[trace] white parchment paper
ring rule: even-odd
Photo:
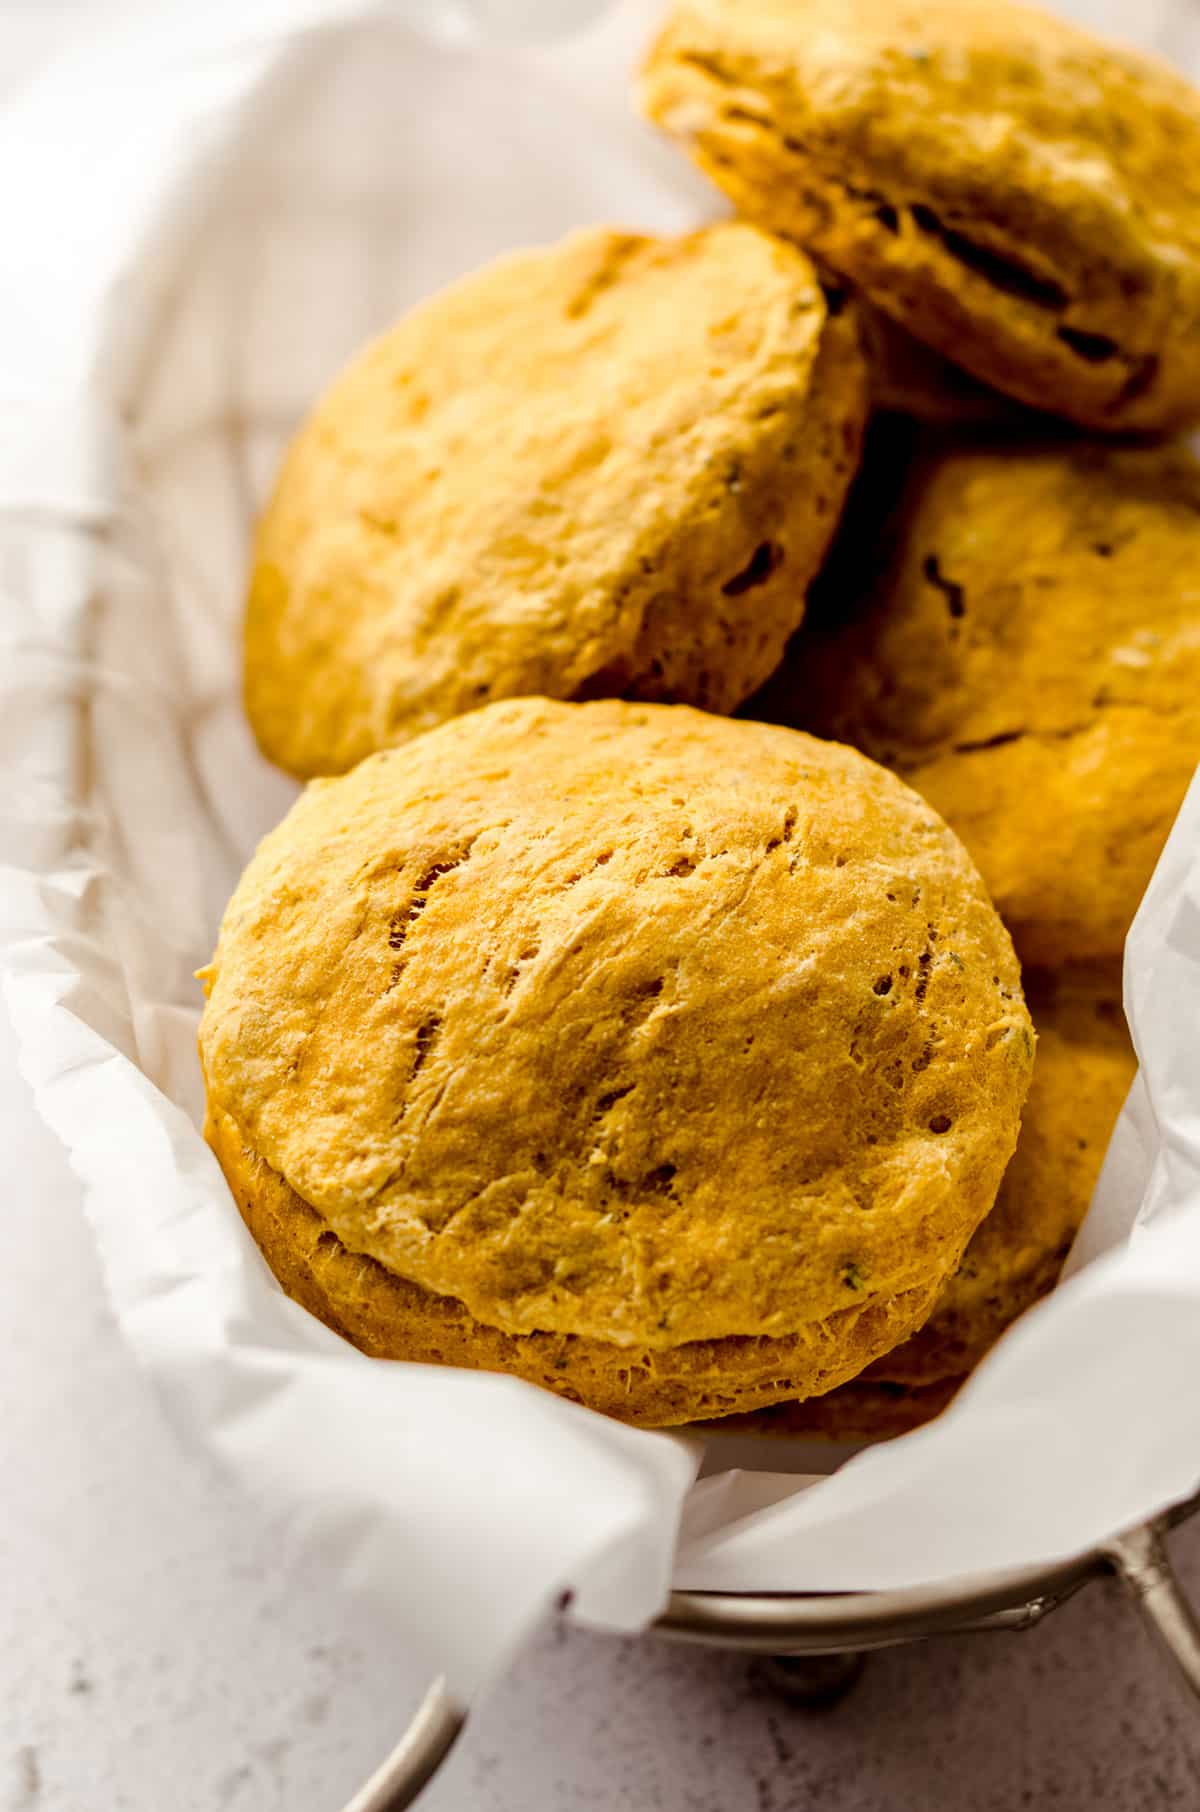
[[[1009,1335],[940,1422],[812,1482],[788,1474],[778,1446],[693,1488],[699,1443],[628,1429],[510,1379],[365,1360],[282,1295],[257,1254],[201,1137],[194,968],[208,957],[222,907],[255,841],[285,810],[294,790],[258,758],[239,709],[237,630],[248,528],[288,431],[343,357],[411,301],[496,252],[602,220],[676,231],[720,209],[698,178],[628,110],[623,66],[646,27],[647,7],[628,4],[562,47],[513,50],[501,31],[600,10],[533,1],[377,8],[342,0],[212,0],[203,8],[166,7],[76,50],[0,115],[0,962],[26,1074],[79,1174],[116,1310],[181,1432],[206,1446],[298,1533],[331,1594],[369,1592],[466,1694],[563,1588],[583,1621],[633,1630],[653,1618],[670,1586],[820,1590],[908,1585],[1063,1558],[1189,1493],[1200,1473],[1200,962],[1200,792],[1194,787],[1128,944],[1127,1003],[1142,1064],[1067,1283]]]

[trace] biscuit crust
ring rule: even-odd
[[[840,1313],[876,1304],[882,1314],[856,1326],[852,1370],[896,1342],[900,1299],[916,1304],[953,1272],[1009,1161],[1032,1060],[1032,1037],[1010,942],[958,841],[912,791],[855,752],[781,729],[662,706],[525,700],[498,703],[367,761],[344,779],[314,783],[254,857],[225,915],[200,1036],[211,1107],[343,1244],[504,1335],[572,1335],[648,1355],[727,1338],[795,1339],[817,1355],[800,1388],[840,1370]]]
[[[1200,466],[1186,450],[1076,443],[1000,448],[954,441],[934,443],[918,461],[884,541],[884,565],[861,613],[794,641],[787,663],[754,705],[763,714],[851,742],[901,773],[952,824],[974,857],[1024,962],[1038,966],[1115,959],[1200,756],[1200,629],[1195,576],[1200,559]]]
[[[641,1427],[674,1426],[751,1410],[797,1394],[829,1391],[860,1370],[867,1357],[902,1339],[928,1315],[937,1287],[927,1284],[890,1297],[852,1304],[792,1335],[695,1341],[659,1350],[638,1349],[570,1334],[537,1332],[513,1335],[476,1320],[459,1300],[429,1292],[369,1257],[349,1251],[319,1214],[249,1148],[232,1120],[219,1111],[209,1113],[204,1130],[250,1232],[286,1293],[370,1357],[506,1372]]]
[[[1169,430],[1200,416],[1200,95],[1164,64],[1103,41],[1038,9],[1003,0],[678,0],[644,70],[640,95],[648,114],[678,139],[745,215],[795,237],[908,329],[1000,391],[1100,430]]]
[[[782,1401],[725,1419],[711,1426],[711,1433],[765,1436],[837,1442],[867,1442],[893,1438],[931,1421],[948,1406],[965,1380],[958,1376],[920,1387],[859,1377],[825,1394],[798,1401]]]
[[[257,533],[245,624],[245,703],[253,729],[267,757],[301,777],[345,771],[365,756],[493,699],[526,694],[679,700],[728,713],[776,666],[831,537],[856,464],[867,407],[866,376],[853,309],[839,297],[835,314],[805,254],[745,223],[726,223],[671,241],[597,228],[487,266],[416,308],[349,365],[293,439]]]
[[[940,1412],[973,1368],[1015,1320],[1052,1289],[1089,1206],[1109,1140],[1137,1067],[1122,1009],[1120,973],[1077,969],[1026,979],[1038,1037],[1036,1063],[1016,1149],[992,1209],[973,1236],[961,1264],[921,1329],[846,1385],[815,1401],[784,1405],[747,1423],[748,1431],[787,1434],[823,1434],[835,1439],[884,1438],[920,1424]]]

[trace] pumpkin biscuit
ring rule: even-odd
[[[1103,41],[1041,10],[1003,0],[677,0],[643,73],[645,111],[678,139],[746,216],[794,237],[910,331],[993,387],[1037,407],[1103,430],[1169,430],[1200,417],[1200,95],[1163,63]]]
[[[245,627],[245,705],[267,757],[300,777],[343,771],[368,754],[501,696],[674,698],[727,713],[777,664],[831,536],[856,463],[868,399],[855,315],[841,296],[829,301],[804,253],[748,225],[729,222],[671,241],[606,230],[585,230],[548,249],[507,256],[419,306],[355,359],[292,441],[256,537]]]
[[[958,443],[926,446],[883,540],[883,567],[860,615],[795,639],[785,666],[752,705],[756,712],[852,743],[900,773],[945,816],[969,848],[1024,961],[1037,966],[1116,958],[1200,755],[1200,467],[1187,451],[1077,442],[1013,449]]]
[[[212,1140],[247,1220],[287,1288],[369,1352],[509,1370],[635,1422],[679,1422],[833,1388],[918,1327],[992,1201],[1013,1147],[1033,1053],[1012,946],[959,842],[919,797],[858,753],[786,730],[662,706],[529,700],[498,702],[310,788],[255,855],[230,904],[210,971],[201,1038]]]
[[[1122,1011],[1120,976],[1065,972],[1059,976],[1026,977],[1038,1038],[1036,1062],[1016,1149],[993,1208],[973,1236],[960,1267],[921,1330],[845,1386],[812,1402],[778,1405],[746,1420],[748,1432],[825,1435],[835,1439],[883,1438],[924,1422],[944,1408],[971,1370],[1015,1320],[1053,1287],[1089,1206],[1111,1133],[1137,1067]]]

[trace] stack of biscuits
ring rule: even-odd
[[[1054,1284],[1081,1221],[1135,1064],[1120,1004],[1123,940],[1200,754],[1200,469],[1178,436],[1200,417],[1200,97],[1166,68],[1007,0],[679,0],[644,63],[639,99],[733,203],[737,215],[675,240],[595,228],[472,274],[403,318],[343,371],[293,439],[257,533],[245,623],[245,705],[263,753],[309,785],[240,880],[203,979],[207,1133],[246,1221],[285,1289],[370,1355],[504,1371],[648,1427],[734,1417],[755,1428],[873,1436],[934,1415],[1011,1322]]]

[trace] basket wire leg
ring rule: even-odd
[[[765,1657],[757,1665],[758,1675],[775,1695],[791,1704],[812,1709],[832,1708],[848,1695],[857,1684],[864,1669],[867,1657],[862,1651],[844,1650],[832,1653],[797,1656],[783,1654]]]
[[[451,1695],[443,1678],[435,1679],[409,1726],[391,1754],[343,1808],[343,1812],[401,1812],[410,1807],[439,1770],[465,1724],[466,1712]]]
[[[1200,1697],[1200,1625],[1175,1576],[1165,1546],[1163,1524],[1155,1521],[1142,1525],[1111,1541],[1105,1548],[1106,1556],[1130,1593],[1159,1646],[1172,1663],[1177,1674],[1196,1697]]]

